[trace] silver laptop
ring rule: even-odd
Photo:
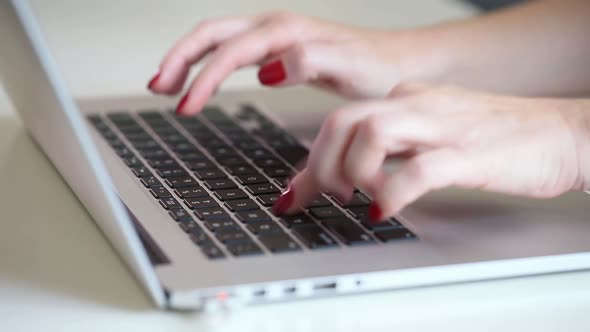
[[[366,211],[371,199],[358,190],[352,201],[343,204],[327,194],[318,199],[302,214],[278,218],[269,210],[288,178],[306,158],[307,144],[319,122],[301,112],[328,108],[338,102],[305,89],[290,89],[272,93],[248,92],[220,95],[198,116],[177,117],[170,110],[173,103],[168,99],[146,97],[74,101],[60,76],[28,1],[11,0],[0,3],[0,72],[2,81],[26,128],[78,197],[154,301],[161,308],[201,310],[227,306],[259,304],[345,294],[584,269],[590,268],[590,197],[585,193],[574,193],[543,201],[451,189],[430,194],[378,227],[367,222]]]

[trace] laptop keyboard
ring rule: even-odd
[[[276,217],[269,211],[298,165],[305,160],[308,152],[296,139],[251,106],[245,106],[232,118],[217,107],[208,107],[197,116],[181,117],[167,111],[113,112],[106,115],[90,115],[88,119],[149,193],[209,259],[281,253],[384,243],[406,239],[412,239],[417,237],[394,218],[375,225],[368,218],[369,197],[357,190],[349,202],[342,203],[333,197],[325,194],[314,200],[305,211],[296,215]]]

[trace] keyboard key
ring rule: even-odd
[[[148,163],[151,167],[158,169],[162,167],[174,167],[178,168],[181,166],[173,159],[158,159],[154,160],[149,160]]]
[[[310,249],[317,249],[331,247],[336,246],[337,242],[327,233],[318,226],[301,227],[292,228],[295,235],[299,239]]]
[[[170,210],[174,209],[178,209],[182,208],[179,202],[175,199],[172,197],[167,197],[160,199],[160,203],[165,209]]]
[[[233,212],[242,211],[255,210],[259,209],[259,206],[253,201],[249,199],[242,199],[238,200],[232,200],[228,201],[225,203],[228,208]]]
[[[346,208],[358,207],[362,207],[369,206],[371,202],[371,199],[362,193],[358,192],[355,192],[349,202],[344,203],[339,201],[336,199],[337,203],[342,206]]]
[[[295,251],[301,250],[300,246],[288,235],[284,233],[279,233],[275,234],[264,234],[258,237],[259,239],[266,248],[273,253],[277,253]]]
[[[261,234],[274,233],[281,233],[283,232],[280,226],[279,226],[274,222],[257,222],[253,223],[249,223],[247,227],[253,233],[257,235]]]
[[[150,177],[143,178],[142,177],[141,182],[146,188],[151,188],[162,187],[162,185],[158,179],[152,176]]]
[[[165,197],[170,197],[172,196],[170,192],[166,189],[162,187],[157,187],[159,188],[154,188],[150,190],[150,192],[154,198],[159,199]]]
[[[187,211],[181,208],[177,208],[169,210],[169,214],[175,221],[182,222],[188,222],[193,220],[192,218]]]
[[[216,159],[218,163],[224,166],[241,166],[248,165],[248,163],[241,157],[236,155],[236,156],[217,158]]]
[[[191,177],[179,177],[177,178],[172,178],[166,179],[166,182],[170,187],[175,188],[191,187],[198,186],[198,182],[196,180]]]
[[[225,244],[233,242],[241,242],[250,240],[249,236],[239,227],[230,227],[223,229],[218,229],[215,233],[216,238],[221,242]]]
[[[138,166],[140,167],[135,167],[131,169],[135,176],[141,178],[149,177],[153,177],[153,174],[146,168],[142,166]]]
[[[257,198],[257,199],[262,205],[266,207],[270,207],[273,206],[279,197],[281,193],[278,193],[274,194],[259,195]]]
[[[208,192],[201,187],[199,186],[195,186],[193,187],[189,187],[179,188],[175,189],[175,191],[176,195],[183,199],[196,197],[200,197],[209,196]]]
[[[225,219],[227,220],[210,220],[204,221],[205,226],[212,232],[216,232],[220,230],[226,230],[230,229],[237,230],[241,230],[239,226],[235,222],[230,219]]]
[[[224,201],[234,200],[248,198],[248,195],[242,190],[238,188],[234,188],[236,189],[231,189],[219,190],[215,192],[216,197],[221,200]]]
[[[230,189],[237,188],[237,184],[232,180],[228,178],[224,178],[226,179],[218,179],[206,180],[204,184],[208,187],[207,188],[213,191],[225,189]]]
[[[226,244],[226,248],[235,256],[242,256],[262,254],[262,251],[252,240],[246,241]]]
[[[389,242],[397,240],[406,239],[413,239],[417,237],[413,234],[413,233],[408,230],[404,228],[398,229],[400,228],[396,229],[391,229],[376,231],[375,234],[378,239],[384,242]]]
[[[194,171],[198,170],[213,169],[217,168],[217,167],[212,161],[208,160],[200,160],[196,161],[188,161],[185,163],[189,169],[193,170]]]
[[[270,221],[272,220],[268,214],[265,211],[261,210],[253,210],[255,211],[240,212],[236,213],[237,218],[243,223],[261,222],[265,222]]]
[[[256,196],[266,194],[280,193],[280,191],[277,187],[270,183],[262,183],[260,184],[252,184],[247,186],[247,190],[253,195]]]
[[[288,162],[295,167],[299,163],[303,161],[307,158],[308,152],[307,148],[300,146],[292,146],[290,147],[284,147],[276,148],[276,152]]]
[[[132,151],[125,147],[122,147],[120,148],[115,149],[115,152],[122,158],[127,158],[134,157],[134,155]]]
[[[310,226],[317,225],[308,215],[301,213],[294,215],[287,215],[283,216],[279,219],[285,226],[289,228],[306,226]]]
[[[129,167],[133,167],[131,168],[143,166],[143,164],[137,157],[133,156],[134,157],[124,158],[123,160],[125,164]]]
[[[278,186],[283,189],[286,189],[288,186],[290,179],[290,177],[278,177],[274,179],[274,183]]]
[[[195,232],[202,231],[202,229],[196,222],[192,221],[186,221],[188,222],[184,222],[178,223],[179,227],[185,232],[190,234],[194,228],[197,231]]]
[[[187,177],[188,175],[186,171],[184,169],[180,168],[159,168],[157,171],[158,175],[163,178],[183,177]]]
[[[274,178],[281,177],[286,177],[291,176],[293,172],[289,168],[283,167],[277,167],[273,168],[268,168],[264,169],[265,174],[270,177]]]
[[[268,158],[264,159],[255,159],[254,162],[256,165],[262,168],[281,167],[285,167],[285,165],[283,162],[276,158]]]
[[[314,207],[319,207],[332,206],[332,204],[326,197],[322,196],[320,196],[312,201],[311,203],[307,206],[311,208]]]
[[[345,218],[339,218],[337,219],[331,219],[323,221],[323,223],[327,229],[334,233],[342,242],[348,245],[366,244],[374,242],[370,235],[365,232],[361,227],[349,219]]]
[[[254,174],[242,175],[236,176],[236,178],[240,184],[244,185],[257,184],[264,183],[268,183],[268,180],[262,175],[258,173],[259,174]]]
[[[153,150],[148,150],[140,151],[140,153],[144,158],[149,160],[156,159],[171,159],[171,157],[169,153],[162,149],[155,149]]]
[[[264,148],[260,148],[258,149],[248,150],[246,154],[248,158],[255,159],[261,159],[274,158],[270,151]]]
[[[213,179],[220,179],[227,178],[227,175],[222,171],[218,169],[207,169],[203,170],[199,170],[195,171],[195,175],[200,179],[202,180]]]
[[[216,245],[211,241],[210,241],[200,245],[201,249],[201,250],[205,256],[206,256],[210,259],[217,259],[224,258],[225,256],[219,247]]]
[[[213,198],[206,196],[202,197],[199,197],[187,198],[183,201],[192,209],[200,209],[207,208],[216,207],[219,205],[218,204]]]
[[[333,206],[329,206],[327,207],[323,207],[313,208],[309,209],[309,211],[310,215],[318,219],[339,218],[343,218],[345,217],[344,213],[340,211],[340,210]]]
[[[372,231],[382,230],[396,228],[404,228],[404,226],[398,222],[396,221],[391,220],[387,220],[379,222],[375,222],[371,220],[368,218],[364,218],[361,220],[361,224],[366,228]]]
[[[194,212],[197,216],[200,219],[205,221],[214,220],[219,220],[221,219],[226,220],[231,219],[230,217],[224,209],[220,207],[213,207],[211,208],[205,208],[194,210]]]
[[[226,169],[231,175],[239,175],[250,174],[254,174],[258,173],[253,167],[246,165],[237,165],[233,166],[227,166]]]
[[[193,161],[208,160],[208,158],[204,155],[199,152],[194,151],[190,151],[188,152],[179,152],[177,153],[180,159],[184,161]]]

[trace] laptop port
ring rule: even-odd
[[[321,291],[329,290],[335,290],[337,285],[336,282],[332,282],[330,283],[321,283],[314,285],[314,290],[323,290]]]

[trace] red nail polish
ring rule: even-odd
[[[294,200],[294,191],[292,187],[289,187],[286,191],[285,190],[277,200],[272,208],[273,215],[274,214],[278,216],[284,214],[289,208],[292,204]]]
[[[147,87],[149,88],[147,89],[153,90],[153,86],[156,84],[159,79],[160,75],[160,72],[157,72],[149,82]]]
[[[182,114],[183,110],[188,99],[188,95],[185,95],[180,101],[178,104],[176,108],[176,114]]]
[[[372,222],[378,222],[382,220],[382,211],[381,209],[376,202],[373,202],[370,206],[368,211],[368,215]]]
[[[258,73],[258,78],[260,82],[264,85],[275,85],[280,83],[286,79],[286,73],[282,61],[278,60],[272,62],[261,67]]]

